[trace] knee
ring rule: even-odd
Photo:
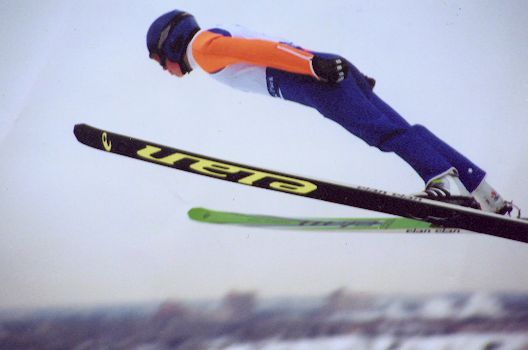
[[[416,124],[411,127],[414,131],[418,133],[422,133],[429,132],[429,130],[424,126],[420,124]]]
[[[379,149],[384,152],[393,152],[399,148],[400,146],[405,144],[407,142],[405,141],[409,136],[409,132],[410,128],[399,128],[401,129],[396,129],[391,132],[386,134],[379,138],[378,142],[375,146]]]

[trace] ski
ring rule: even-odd
[[[528,243],[528,221],[416,197],[360,186],[348,186],[282,173],[218,159],[106,131],[82,123],[74,126],[74,133],[78,141],[93,148],[192,173],[241,184],[354,207],[365,209],[428,222],[440,226],[458,228],[518,241]]]
[[[394,217],[388,218],[294,218],[229,212],[221,211],[217,211],[205,208],[191,208],[188,212],[189,218],[195,221],[212,224],[221,224],[265,228],[292,229],[296,230],[335,231],[363,231],[421,233],[460,233],[461,229],[439,227],[427,222],[405,218]]]

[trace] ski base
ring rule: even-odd
[[[405,218],[296,218],[251,214],[247,214],[213,210],[205,208],[191,208],[188,212],[189,218],[195,221],[212,224],[223,224],[262,228],[285,229],[323,231],[352,231],[356,232],[365,231],[419,233],[460,233],[461,229],[439,227],[427,222]]]

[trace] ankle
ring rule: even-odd
[[[500,194],[484,180],[478,186],[472,193],[474,197],[480,204],[483,210],[491,212],[498,212],[502,210],[505,206],[506,202]]]

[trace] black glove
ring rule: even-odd
[[[324,82],[333,83],[338,83],[342,81],[347,77],[349,68],[347,62],[344,58],[340,57],[330,58],[323,58],[316,55],[312,58],[312,68],[318,79]]]

